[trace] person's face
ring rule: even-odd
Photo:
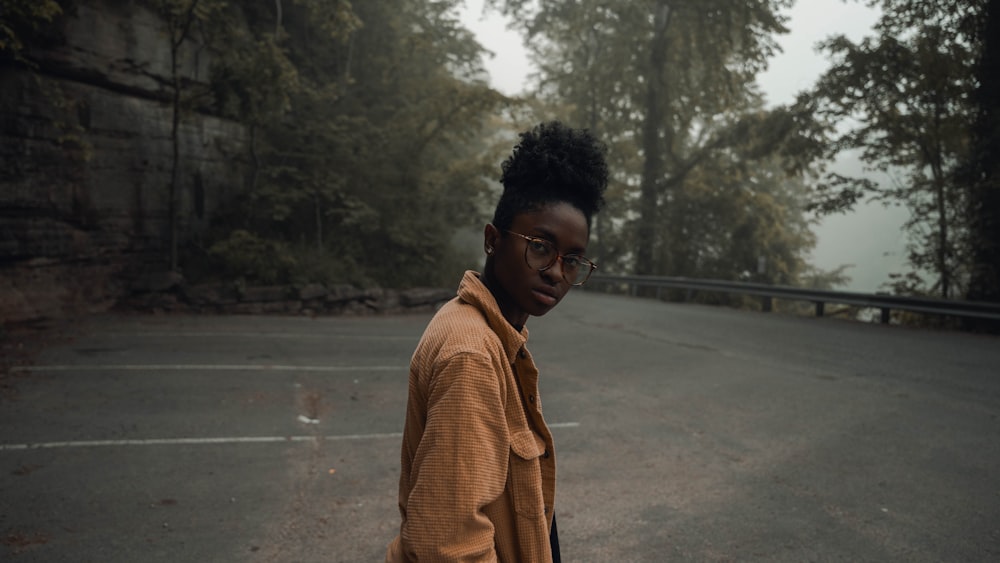
[[[486,247],[494,249],[487,267],[493,270],[487,274],[500,288],[492,288],[505,318],[516,326],[522,326],[529,316],[541,316],[556,306],[570,289],[571,285],[562,275],[563,264],[559,259],[549,268],[543,271],[530,267],[525,259],[525,251],[528,241],[514,234],[498,231],[494,225],[486,225]],[[585,254],[589,233],[586,218],[580,210],[567,203],[560,202],[547,205],[538,210],[521,213],[515,216],[509,230],[522,235],[544,239],[552,243],[559,254]]]

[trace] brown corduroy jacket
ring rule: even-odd
[[[551,433],[544,421],[538,391],[538,372],[525,346],[528,330],[517,331],[504,319],[494,299],[475,272],[465,272],[457,297],[443,306],[429,324],[410,362],[409,393],[402,444],[399,507],[402,520],[399,535],[388,545],[386,562],[548,562],[552,560],[549,538],[555,492],[555,458]]]

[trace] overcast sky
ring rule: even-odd
[[[841,33],[856,40],[870,33],[879,13],[855,1],[833,0],[798,0],[788,14],[790,18],[786,25],[791,32],[779,38],[783,52],[772,59],[769,68],[758,80],[770,104],[790,103],[797,92],[810,87],[828,66],[828,62],[814,50],[815,44],[828,36]],[[854,213],[826,218],[814,228],[819,240],[812,256],[812,263],[821,269],[830,270],[844,264],[855,265],[847,272],[853,279],[847,289],[868,292],[876,291],[888,278],[888,273],[901,271],[903,267],[905,238],[899,228],[908,216],[902,208],[885,209],[879,203],[860,206]],[[494,12],[483,13],[481,0],[466,0],[466,6],[461,15],[465,25],[475,33],[481,44],[496,55],[484,62],[494,88],[507,94],[516,94],[524,91],[528,74],[533,70],[528,60],[519,34],[506,28],[506,20]],[[845,161],[838,165],[844,168],[858,168],[859,164]]]

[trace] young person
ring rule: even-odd
[[[400,533],[388,546],[386,562],[456,562],[461,561],[540,562],[559,561],[554,512],[556,467],[552,436],[544,419],[538,389],[539,374],[525,345],[529,334],[525,326],[529,316],[541,316],[554,308],[574,285],[582,285],[596,267],[585,255],[592,216],[601,208],[608,177],[602,144],[587,132],[550,121],[521,134],[519,142],[502,166],[503,191],[493,218],[484,231],[485,266],[482,274],[466,271],[455,298],[442,307],[428,325],[412,357],[402,450],[399,490]]]

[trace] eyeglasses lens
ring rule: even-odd
[[[526,247],[525,259],[529,267],[539,270],[545,270],[553,266],[559,255],[553,246],[545,241],[530,240]],[[572,285],[580,285],[588,279],[592,270],[589,262],[574,256],[565,256],[562,261],[562,273],[565,279]]]
[[[552,266],[557,256],[555,249],[550,245],[545,242],[537,240],[529,240],[527,244],[525,257],[529,267],[540,270],[546,269]]]

